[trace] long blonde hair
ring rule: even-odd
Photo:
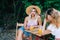
[[[48,9],[46,13],[48,14],[46,15],[51,15],[53,19],[55,25],[57,26],[60,22],[60,18],[59,14],[60,12],[57,10],[53,8],[49,8],[51,9]]]
[[[55,21],[56,26],[58,26],[58,25],[60,22],[60,17],[58,13],[57,11],[57,13],[53,13],[53,17]]]

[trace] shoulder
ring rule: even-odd
[[[41,18],[38,14],[37,19],[40,20],[41,20]]]
[[[56,25],[55,24],[51,24],[47,27],[52,27],[53,29]]]
[[[38,14],[37,17],[39,20],[41,18]]]
[[[47,27],[47,29],[52,30],[54,30],[55,25],[51,24]]]
[[[39,14],[38,17],[39,18],[40,18]]]
[[[28,20],[29,16],[28,16],[24,18],[26,19],[24,20]]]
[[[47,28],[52,28],[53,24],[49,24]]]

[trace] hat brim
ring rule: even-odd
[[[27,7],[26,10],[26,14],[29,15],[32,8],[35,8],[40,16],[41,10],[38,6],[30,5],[32,6]]]

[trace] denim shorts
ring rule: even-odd
[[[27,36],[31,36],[31,33],[30,33],[26,31],[25,32],[24,26],[22,26],[18,29],[21,30],[22,30],[24,35]]]

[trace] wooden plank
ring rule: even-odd
[[[17,26],[24,26],[24,24],[22,23],[17,23]]]
[[[43,35],[38,34],[38,29],[36,29],[32,31],[28,30],[26,30],[24,31],[30,32],[30,33],[38,36],[41,37]]]

